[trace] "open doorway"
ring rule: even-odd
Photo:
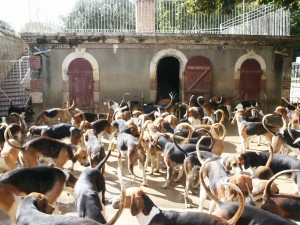
[[[163,57],[159,62],[157,68],[157,103],[160,99],[169,98],[169,93],[171,92],[176,93],[176,97],[180,96],[179,89],[179,72],[180,64],[178,59],[174,57]],[[179,99],[175,99],[176,102]]]

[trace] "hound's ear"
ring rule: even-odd
[[[144,198],[143,200],[144,194],[142,190],[140,190],[138,191],[134,194],[132,195],[131,210],[131,214],[134,216],[136,216],[139,212],[144,211],[144,203],[143,205]]]
[[[131,206],[131,212],[132,216],[136,216],[139,212],[138,201],[140,200],[136,198],[138,198],[138,197],[134,195],[132,195],[131,201],[132,199]]]
[[[46,209],[47,207],[48,201],[46,197],[44,195],[40,194],[41,195],[36,196],[36,206],[39,211],[46,213]]]
[[[248,190],[249,193],[252,193],[253,187],[252,179],[250,177],[246,176],[245,179],[246,179],[246,183]]]
[[[248,156],[244,153],[242,153],[238,155],[238,160],[241,166],[244,165],[244,168],[247,169],[250,167],[250,164]]]
[[[76,151],[73,156],[71,161],[74,163],[76,163],[77,159],[78,159],[79,153]]]
[[[225,193],[225,199],[226,197],[227,201],[234,201],[234,199],[237,194],[237,193],[233,188],[229,187],[223,187],[225,188],[224,193],[225,191],[224,195]]]
[[[153,204],[150,198],[144,193],[143,194],[143,207],[142,211],[144,215],[149,215],[153,206]]]
[[[247,169],[251,166],[250,165],[249,158],[247,157],[245,157],[244,162],[244,168]]]

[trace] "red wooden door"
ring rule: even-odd
[[[68,67],[69,85],[70,102],[74,101],[75,102],[75,106],[81,109],[89,110],[93,110],[94,107],[93,102],[93,88],[94,90],[93,83],[93,71],[92,66],[87,60],[82,58],[78,58],[78,59],[73,60]]]
[[[202,96],[206,99],[208,100],[211,96],[212,88],[212,68],[210,60],[204,57],[200,56],[195,56],[190,59],[186,65],[185,69],[184,78],[185,100],[190,100],[188,99],[192,96],[190,95]]]
[[[240,79],[240,84],[239,86],[240,98],[244,100],[253,100],[260,101],[260,93],[261,85],[260,87],[261,81],[262,71],[259,63],[254,59],[248,59],[241,64]]]

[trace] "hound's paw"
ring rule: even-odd
[[[157,169],[152,170],[156,173],[159,173],[160,171],[160,170],[156,168]]]
[[[162,189],[166,189],[170,186],[167,184],[163,184],[165,185],[161,186]]]
[[[75,169],[72,167],[68,167],[67,170],[73,171]]]
[[[191,204],[186,204],[186,208],[193,208]]]

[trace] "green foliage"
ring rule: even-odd
[[[291,9],[291,18],[290,16],[291,23],[291,27],[290,31],[292,36],[300,36],[300,9]],[[293,56],[295,62],[295,57],[300,56],[300,43],[294,47],[293,50]]]
[[[259,5],[260,4],[264,4],[273,3],[278,7],[283,7],[291,9],[295,9],[299,8],[299,1],[297,0],[258,0]]]
[[[5,21],[1,20],[0,21],[0,29],[7,30],[13,32],[14,32],[14,30],[10,24]]]
[[[235,7],[243,3],[243,0],[215,0],[217,1],[209,0],[186,0],[184,4],[185,7],[187,8],[188,12],[194,14],[194,13],[211,14],[219,11],[225,13],[230,13],[234,8]],[[285,7],[291,9],[298,9],[299,7],[299,1],[297,0],[244,0],[245,3],[251,3],[264,4],[273,3],[278,7]]]
[[[135,22],[133,17],[128,17],[134,6],[133,0],[121,0],[117,1],[99,0],[78,0],[75,5],[72,11],[67,16],[62,18],[64,24],[67,28],[88,29],[96,29],[100,27],[103,29],[132,29]]]
[[[300,9],[294,9],[289,12],[291,12],[290,16],[291,15],[290,19],[291,25],[291,35],[300,35]]]

